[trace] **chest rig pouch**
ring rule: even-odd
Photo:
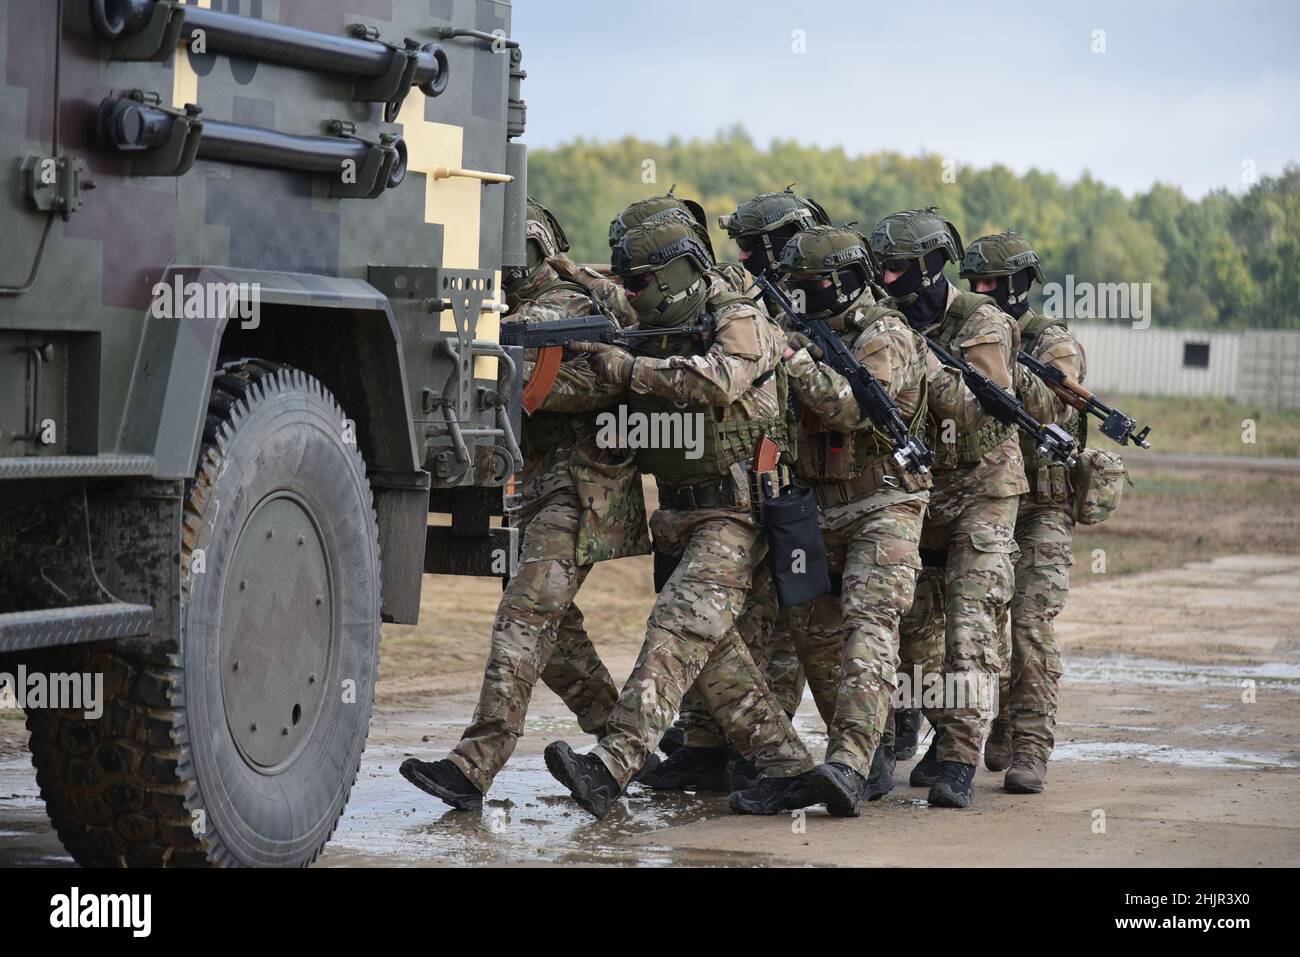
[[[1040,454],[1031,438],[1022,434],[1020,443],[1032,500],[1035,504],[1052,506],[1069,511],[1073,507],[1078,479],[1065,465]],[[1024,351],[1034,356],[1039,336],[1052,327],[1066,327],[1065,322],[1059,319],[1036,315],[1021,328],[1021,346]],[[1071,418],[1064,428],[1075,440],[1079,450],[1085,449],[1087,441],[1087,416],[1081,413]]]
[[[957,435],[954,442],[943,442],[943,423],[930,415],[926,442],[935,455],[934,470],[951,470],[977,464],[988,453],[1001,445],[1016,432],[1015,427],[990,418],[973,431]],[[959,293],[950,306],[934,338],[946,349],[953,351],[954,341],[970,317],[984,304],[997,304],[991,297],[969,292]]]

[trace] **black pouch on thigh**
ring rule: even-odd
[[[682,560],[682,555],[670,555],[656,549],[653,553],[653,569],[654,589],[656,593],[661,592],[664,586],[668,581]]]
[[[787,608],[801,604],[831,591],[827,551],[818,519],[818,504],[813,490],[788,486],[778,495],[767,499],[763,506],[763,521],[768,543],[768,560],[781,608]]]

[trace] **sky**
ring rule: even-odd
[[[1132,195],[1158,181],[1178,186],[1194,198],[1220,186],[1241,193],[1255,176],[1276,175],[1289,162],[1300,162],[1300,0],[1019,0],[894,0],[514,0],[512,34],[523,46],[529,147],[547,147],[577,139],[614,140],[630,135],[649,140],[707,138],[739,122],[760,146],[777,137],[861,154],[885,150],[911,155],[926,153],[981,167],[1001,163],[1020,173],[1038,167],[1072,182],[1085,172]]]

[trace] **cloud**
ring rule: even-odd
[[[779,138],[862,152],[932,153],[981,166],[999,162],[1021,172],[1034,166],[1073,180],[1084,170],[1131,193],[1160,181],[1178,185],[1194,197],[1219,186],[1241,189],[1241,161],[1252,158],[1261,173],[1278,172],[1286,162],[1300,159],[1300,71],[1290,48],[1300,33],[1300,5],[1286,2],[1101,2],[1083,8],[1055,3],[1027,10],[994,3],[921,2],[904,6],[873,3],[665,0],[652,4],[565,2],[517,4],[513,31],[524,46],[530,144],[544,146],[577,139],[707,137],[738,122],[760,143]],[[792,34],[802,30],[808,52],[792,53]],[[1095,53],[1095,30],[1104,30],[1105,53]]]

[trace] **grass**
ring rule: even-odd
[[[1134,487],[1126,488],[1119,509],[1104,525],[1077,528],[1075,533],[1073,582],[1083,586],[1096,577],[1091,573],[1094,553],[1098,548],[1105,552],[1105,571],[1107,575],[1128,574],[1175,566],[1228,554],[1300,554],[1300,476],[1276,476],[1246,470],[1204,469],[1172,471],[1154,465],[1133,470]]]
[[[1300,457],[1300,410],[1266,410],[1225,399],[1194,397],[1106,396],[1101,400],[1136,419],[1141,425],[1152,425],[1150,440],[1154,451],[1190,454],[1221,454],[1257,457]],[[1111,443],[1099,434],[1099,420],[1092,419],[1089,424],[1090,443],[1107,448]],[[1242,440],[1247,428],[1242,423],[1247,420],[1254,422],[1254,444]]]

